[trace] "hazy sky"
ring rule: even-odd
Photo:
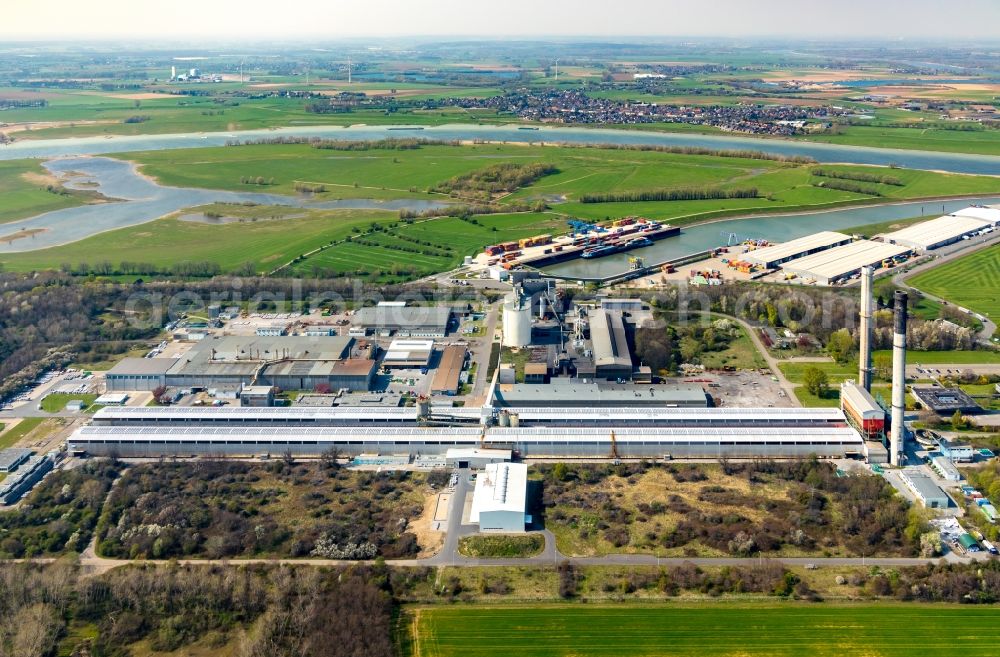
[[[1000,38],[1000,0],[491,0],[227,0],[6,0],[0,19],[0,38],[7,40],[77,37],[81,39],[149,36],[165,40],[195,36],[219,36],[227,39],[294,36],[327,37],[426,35],[514,36],[565,35],[715,36],[872,37],[934,37],[939,39]]]

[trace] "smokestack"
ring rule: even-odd
[[[890,463],[898,467],[903,446],[904,436],[905,387],[907,312],[908,295],[901,291],[896,291],[894,302],[893,366],[891,431],[890,440]]]
[[[860,338],[859,371],[858,384],[870,393],[871,387],[871,375],[872,369],[871,354],[873,300],[872,288],[873,280],[873,267],[867,266],[861,269],[861,290],[859,334]]]
[[[546,298],[543,294],[539,299],[539,312],[538,316],[539,320],[544,320],[546,315]]]

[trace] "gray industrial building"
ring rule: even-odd
[[[380,305],[359,309],[350,320],[353,328],[362,330],[367,333],[373,332],[378,335],[396,335],[404,337],[446,337],[453,312],[450,306],[414,306]]]
[[[228,387],[234,389],[252,385],[274,386],[287,390],[310,390],[322,385],[333,389],[370,390],[378,365],[374,360],[350,358],[354,338],[337,336],[290,336],[268,337],[223,336],[206,338],[197,344],[182,358],[127,358],[108,371],[106,378],[107,390],[112,392],[150,390],[163,386],[186,388],[195,387],[211,388]]]
[[[551,384],[516,384],[499,386],[494,392],[494,401],[498,407],[550,407],[554,408],[577,407],[681,407],[692,408],[709,406],[709,398],[699,384],[651,385],[636,385],[622,384],[602,385],[595,382],[585,383],[570,379],[553,379]]]
[[[927,508],[949,508],[949,497],[930,477],[916,470],[904,469],[900,471],[900,478],[903,482],[914,494],[919,501]]]
[[[12,472],[17,469],[20,465],[28,460],[33,454],[32,450],[25,448],[5,448],[0,451],[0,473],[7,473]]]
[[[598,378],[631,380],[633,366],[624,319],[621,311],[609,311],[602,308],[591,311],[588,315],[595,371]]]
[[[31,458],[0,483],[0,505],[13,505],[32,489],[53,467],[54,463],[51,457],[47,455],[38,455]]]
[[[911,395],[926,408],[942,416],[952,416],[956,410],[962,413],[980,413],[983,409],[965,392],[959,388],[949,388],[932,385],[915,385],[911,387]]]
[[[166,376],[168,371],[177,364],[177,360],[170,358],[152,358],[131,357],[120,360],[106,375],[106,387],[108,391],[121,392],[150,391],[162,386],[166,386]]]
[[[432,406],[425,416],[414,407],[383,408],[353,407],[316,408],[166,407],[130,407],[99,410],[90,425],[76,430],[67,441],[72,452],[99,455],[117,453],[123,456],[282,454],[318,455],[335,446],[344,455],[377,454],[445,455],[450,450],[492,449],[509,450],[516,456],[530,458],[636,458],[803,457],[813,454],[823,457],[862,456],[864,441],[847,423],[840,409],[586,408],[511,408],[519,426],[499,426],[496,408]]]

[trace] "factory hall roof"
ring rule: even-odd
[[[447,306],[379,306],[359,309],[352,318],[352,324],[373,328],[386,327],[438,329],[443,331],[447,328],[453,309]]]
[[[942,489],[928,476],[920,472],[909,469],[903,469],[900,474],[908,482],[910,486],[922,499],[927,500],[935,498],[944,498],[946,496]]]
[[[948,388],[929,385],[915,385],[911,387],[911,394],[927,408],[939,414],[951,414],[956,411],[973,413],[982,411],[982,409],[972,397],[959,388]]]
[[[1000,223],[1000,207],[995,206],[981,207],[971,206],[953,213],[955,216],[971,217],[987,221],[995,225]]]
[[[626,367],[631,368],[632,362],[627,340],[623,317],[621,312],[598,309],[589,313],[590,330],[594,356],[594,362],[597,367],[610,366]]]
[[[177,363],[177,359],[171,358],[154,358],[128,357],[123,359],[110,369],[107,374],[111,376],[137,376],[160,375],[164,374]]]
[[[905,254],[911,250],[907,247],[867,240],[859,240],[849,244],[828,249],[814,254],[791,260],[783,264],[781,268],[804,277],[813,277],[819,280],[833,280],[849,275],[865,266],[879,265],[883,260]]]
[[[926,221],[895,231],[886,234],[881,237],[887,242],[896,243],[917,248],[931,248],[943,242],[953,241],[966,234],[980,230],[992,225],[993,221],[960,214],[953,214]]]
[[[527,465],[516,463],[494,463],[486,466],[485,471],[477,477],[470,517],[470,522],[477,523],[482,513],[502,511],[523,513],[526,509],[527,491]]]
[[[432,392],[444,391],[453,393],[458,389],[460,378],[464,365],[467,351],[464,346],[450,345],[444,349],[432,383]]]
[[[580,407],[592,402],[599,402],[607,405],[616,403],[621,406],[640,403],[660,403],[665,406],[682,403],[688,404],[693,403],[707,406],[707,398],[702,387],[696,384],[658,385],[617,385],[601,386],[596,383],[575,382],[571,383],[501,385],[496,394],[500,406],[517,406],[523,402],[537,403],[541,400],[549,400],[555,402],[569,402],[578,401]]]
[[[854,382],[845,382],[841,387],[841,399],[844,404],[850,406],[854,411],[863,415],[872,414],[878,416],[884,416],[885,412],[883,408],[879,405],[868,390]]]
[[[772,263],[781,262],[794,258],[803,254],[845,243],[851,241],[851,237],[843,233],[828,231],[824,231],[768,247],[756,249],[740,256],[744,260],[768,266]]]
[[[32,450],[25,448],[8,448],[0,450],[0,472],[7,472],[16,465],[30,458],[33,453]]]

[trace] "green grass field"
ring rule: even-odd
[[[814,367],[826,372],[831,382],[840,381],[857,376],[858,368],[856,361],[844,364],[833,362],[779,362],[779,367],[788,380],[793,383],[800,384],[804,382],[804,372],[808,369]]]
[[[694,220],[726,211],[785,211],[798,208],[833,206],[860,201],[871,202],[873,197],[811,185],[821,180],[810,174],[812,168],[763,160],[606,149],[483,144],[467,146],[430,146],[408,151],[378,150],[346,152],[316,149],[306,145],[262,145],[128,153],[117,156],[140,163],[143,171],[167,185],[261,192],[261,187],[241,182],[244,177],[274,178],[275,183],[263,191],[291,194],[297,181],[324,184],[328,190],[317,198],[429,198],[425,190],[449,178],[501,162],[552,164],[560,171],[502,199],[508,201],[566,199],[552,206],[561,213],[596,219],[639,213],[653,218]],[[967,194],[1000,193],[1000,182],[993,178],[900,169],[892,174],[906,183],[902,186],[878,186],[885,200]],[[584,192],[620,192],[691,187],[758,188],[761,198],[639,203],[578,203]],[[884,174],[884,168],[845,166],[824,166],[823,168]]]
[[[809,136],[808,141],[819,141],[841,145],[965,153],[991,155],[1000,155],[1000,131],[994,130],[964,131],[914,127],[896,127],[892,128],[875,126],[849,126],[844,128],[841,134],[832,135],[822,134]]]
[[[295,275],[304,276],[355,274],[388,280],[403,276],[411,278],[423,276],[451,269],[461,264],[463,256],[476,254],[489,244],[547,232],[562,232],[565,228],[565,219],[552,213],[514,213],[477,216],[475,224],[455,218],[442,217],[418,221],[412,224],[402,223],[383,232],[364,237],[366,241],[375,242],[375,246],[350,242],[345,242],[326,249],[294,265],[291,270]],[[405,252],[398,249],[414,246],[412,239],[420,239],[441,246],[432,248],[433,254]],[[449,248],[446,253],[441,247]]]
[[[165,267],[184,261],[214,261],[227,271],[251,262],[258,271],[269,270],[321,245],[350,236],[352,228],[366,229],[373,222],[388,222],[396,219],[394,213],[374,211],[315,211],[307,217],[214,225],[184,221],[174,218],[167,218],[94,236],[71,244],[30,252],[0,255],[0,261],[6,269],[19,271],[58,268],[63,262],[69,264],[128,261],[149,263]]]
[[[80,394],[58,393],[50,393],[41,402],[41,409],[47,412],[54,413],[64,410],[67,403],[73,400],[81,400],[84,404],[84,410],[89,411],[98,395],[94,394]]]
[[[41,424],[44,418],[36,417],[23,419],[18,423],[7,430],[6,428],[4,433],[0,433],[0,449],[10,447]]]
[[[576,605],[424,607],[412,609],[414,634],[411,653],[413,657],[474,657],[503,653],[527,657],[665,657],[669,656],[770,657],[832,656],[841,657],[984,657],[994,655],[1000,636],[1000,611],[991,606],[902,604],[891,603],[846,605],[828,604],[727,602],[698,604],[683,603],[648,606],[608,606]]]
[[[1000,181],[992,177],[952,175],[908,170],[895,172],[904,186],[881,185],[884,199],[813,186],[812,167],[765,160],[610,149],[509,145],[426,146],[415,150],[334,151],[314,148],[305,144],[243,146],[130,153],[119,156],[139,163],[143,171],[167,185],[295,195],[296,183],[322,184],[326,190],[315,195],[317,201],[347,198],[442,199],[427,190],[444,181],[497,163],[549,163],[559,171],[500,199],[500,204],[546,201],[551,209],[545,213],[514,213],[475,217],[475,222],[446,218],[418,222],[365,238],[370,244],[337,244],[295,264],[292,271],[301,276],[360,273],[388,282],[448,270],[488,244],[545,232],[564,233],[568,215],[601,220],[635,213],[684,225],[725,214],[790,211],[893,199],[953,194],[1000,193]],[[373,211],[308,211],[276,220],[271,215],[288,215],[288,208],[258,206],[250,209],[215,207],[209,209],[256,220],[221,225],[201,224],[170,218],[109,232],[68,245],[24,253],[0,255],[0,266],[17,271],[128,261],[164,266],[180,261],[214,261],[226,272],[251,264],[255,271],[268,271],[301,255],[349,236],[352,228],[364,229],[372,221],[390,222],[396,213]],[[752,186],[760,190],[761,198],[634,203],[580,203],[583,192],[623,192],[673,188],[704,187],[732,189]],[[27,201],[16,200],[30,190],[22,179],[9,200],[0,194],[0,212],[20,212]],[[275,180],[273,185],[260,186],[242,181],[259,177]],[[842,166],[829,168],[882,172],[878,168]],[[413,252],[413,240],[432,242]]]
[[[0,238],[19,229],[16,225],[5,226],[1,224],[63,208],[79,205],[83,202],[78,196],[70,194],[60,194],[47,191],[45,178],[48,174],[38,162],[33,160],[9,160],[0,162]]]
[[[1000,317],[1000,245],[994,245],[936,267],[912,277],[907,282],[915,287],[991,318]]]
[[[907,354],[907,364],[955,364],[959,365],[968,364],[1000,364],[1000,352],[980,350],[974,351],[915,351],[909,350]],[[880,350],[873,352],[873,358],[884,357],[891,357],[891,350]]]

